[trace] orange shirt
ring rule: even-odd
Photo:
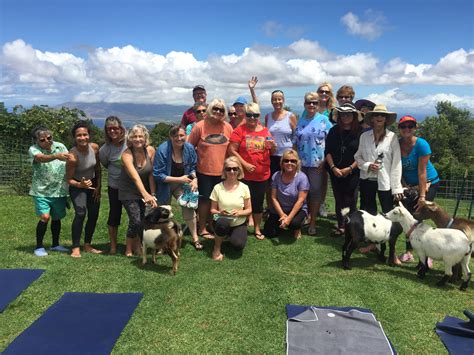
[[[221,176],[227,149],[233,129],[231,125],[225,121],[218,124],[210,124],[207,119],[206,119],[196,123],[187,139],[187,141],[197,148],[197,157],[198,155],[197,171],[202,174],[214,176]]]

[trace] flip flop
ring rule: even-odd
[[[199,251],[203,250],[203,245],[198,241],[194,241],[196,242],[191,242],[191,243],[194,247],[196,251]]]
[[[208,232],[204,233],[203,233],[199,235],[201,237],[205,239],[214,239],[214,235]]]
[[[256,233],[254,234],[256,238],[256,239],[261,240],[265,239],[265,236],[261,233]]]

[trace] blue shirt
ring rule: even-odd
[[[272,180],[272,188],[277,190],[277,198],[283,211],[287,214],[291,213],[292,210],[298,199],[300,191],[309,191],[310,187],[309,181],[306,175],[302,172],[297,172],[294,178],[291,182],[287,184],[283,182],[282,177],[282,172],[278,171],[273,175]],[[307,204],[305,200],[301,208],[307,215]],[[272,207],[271,209],[273,213],[277,214],[276,210]]]
[[[418,137],[413,148],[407,157],[402,157],[402,175],[406,183],[410,185],[419,185],[418,172],[418,168],[419,158],[424,156],[431,155],[431,150],[429,145],[427,141],[422,138]],[[428,161],[427,168],[427,182],[431,182],[433,184],[439,182],[438,174],[431,161]]]
[[[309,119],[305,118],[301,118],[298,122],[293,139],[293,142],[297,149],[301,162],[301,166],[306,167],[317,167],[324,161],[325,139],[332,125],[327,116],[317,113],[314,117]]]

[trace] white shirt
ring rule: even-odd
[[[369,168],[370,164],[374,163],[380,153],[383,153],[382,167],[378,172],[377,176],[378,186],[378,190],[383,191],[387,191],[391,190],[393,194],[403,193],[401,181],[402,172],[401,155],[400,148],[397,136],[392,132],[386,129],[385,135],[382,141],[375,145],[373,130],[367,131],[361,134],[359,143],[359,147],[354,157],[358,164],[360,171],[360,179],[369,179]]]

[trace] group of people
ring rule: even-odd
[[[35,141],[29,152],[33,165],[33,182],[31,190],[39,220],[36,232],[37,245],[34,253],[38,256],[48,255],[42,241],[50,218],[53,240],[50,250],[67,251],[59,243],[60,221],[66,214],[67,195],[71,197],[75,213],[72,225],[72,257],[81,257],[80,240],[84,228],[84,252],[102,253],[91,245],[100,207],[101,165],[108,170],[109,215],[107,220],[111,254],[116,253],[118,231],[124,206],[129,219],[125,254],[131,256],[140,252],[141,222],[148,208],[170,204],[172,196],[178,201],[195,250],[203,250],[200,238],[214,239],[213,260],[223,260],[221,246],[226,237],[237,250],[244,250],[248,238],[247,225],[252,225],[256,239],[274,238],[288,228],[295,239],[300,239],[304,223],[308,225],[308,235],[317,235],[317,216],[326,197],[329,178],[333,190],[337,220],[333,235],[344,235],[345,223],[340,211],[346,206],[355,211],[360,191],[360,208],[377,214],[377,195],[383,212],[391,210],[395,202],[403,198],[403,186],[418,186],[419,200],[415,206],[435,197],[439,179],[429,159],[431,154],[429,143],[415,135],[417,124],[415,117],[405,116],[398,121],[399,137],[387,128],[396,122],[396,113],[365,99],[354,102],[355,92],[351,86],[343,85],[334,96],[331,85],[326,82],[304,96],[304,110],[300,118],[285,108],[285,96],[281,90],[272,91],[271,98],[273,111],[262,117],[255,88],[259,79],[252,77],[248,84],[253,103],[240,96],[229,108],[221,98],[208,102],[205,87],[200,84],[193,89],[194,105],[184,113],[181,124],[170,127],[169,139],[155,149],[150,145],[149,132],[144,125],[134,125],[128,132],[118,117],[107,117],[104,128],[106,143],[101,147],[91,142],[90,129],[84,121],[73,126],[74,146],[68,151],[64,145],[54,141],[51,132],[46,127],[37,127],[33,133]],[[407,243],[407,250],[401,261],[412,261],[411,247]],[[370,244],[362,252],[373,249]]]

